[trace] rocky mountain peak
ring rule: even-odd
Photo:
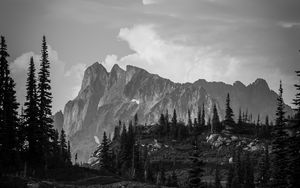
[[[239,88],[245,88],[246,86],[242,83],[243,82],[237,81],[233,83],[233,86]]]
[[[263,78],[259,78],[257,79],[251,84],[249,85],[251,86],[261,90],[270,90],[270,89],[266,81],[267,80],[261,79]]]
[[[216,104],[221,120],[224,116],[226,95],[230,92],[231,102],[231,107],[236,115],[241,107],[242,110],[248,109],[248,113],[256,117],[259,113],[262,117],[269,115],[270,119],[274,119],[274,112],[276,109],[276,103],[277,93],[271,92],[265,80],[259,79],[247,86],[238,81],[232,85],[221,82],[207,82],[204,78],[192,83],[179,84],[150,73],[143,69],[130,65],[126,66],[126,70],[121,69],[118,65],[114,65],[109,73],[102,64],[94,63],[85,72],[81,90],[76,98],[65,105],[63,127],[71,141],[72,153],[78,153],[79,160],[86,161],[96,145],[94,138],[96,135],[101,141],[104,130],[108,134],[113,133],[114,127],[119,121],[128,122],[138,113],[139,124],[151,124],[157,122],[161,113],[164,113],[167,109],[170,113],[176,108],[178,119],[185,121],[187,116],[187,111],[191,110],[192,118],[195,118],[198,111],[198,107],[204,105],[206,116],[206,122],[212,114],[212,106]],[[291,108],[287,107],[287,111]]]

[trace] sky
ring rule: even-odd
[[[205,79],[209,81],[221,81],[231,84],[238,80],[247,85],[253,82],[258,78],[264,78],[272,89],[277,92],[280,79],[283,83],[284,99],[287,104],[291,104],[295,94],[294,84],[298,82],[294,70],[300,70],[300,0],[294,0],[128,0],[1,0],[0,13],[0,34],[5,36],[7,41],[11,71],[15,80],[18,100],[22,105],[25,95],[25,82],[30,57],[33,56],[38,69],[39,64],[42,36],[46,35],[49,48],[49,57],[51,64],[51,79],[53,98],[53,112],[63,109],[66,102],[77,96],[85,69],[95,62],[100,62],[110,71],[111,67],[116,63],[124,68],[129,64],[143,68],[152,73],[158,74],[175,82],[193,82],[199,79]]]

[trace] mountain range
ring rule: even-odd
[[[200,79],[193,83],[175,83],[168,79],[163,78],[155,74],[152,74],[143,69],[133,66],[127,65],[125,71],[116,64],[112,68],[109,73],[102,64],[96,62],[85,70],[80,90],[76,98],[67,102],[63,112],[57,112],[54,116],[54,126],[58,129],[64,128],[71,143],[72,153],[78,153],[78,161],[86,162],[102,137],[104,131],[112,135],[115,126],[119,120],[127,122],[137,113],[140,124],[152,124],[157,122],[160,115],[168,110],[170,116],[176,108],[177,117],[186,122],[188,109],[190,110],[192,118],[197,116],[198,108],[204,104],[206,121],[212,114],[212,106],[216,104],[221,120],[224,116],[226,95],[230,93],[231,106],[237,119],[239,109],[252,115],[254,121],[259,114],[262,120],[267,114],[270,120],[274,120],[278,95],[270,89],[266,81],[260,78],[247,86],[238,80],[233,85],[220,82],[208,82],[204,79]],[[286,105],[285,110],[289,112],[293,111],[290,107]]]

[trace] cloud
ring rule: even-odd
[[[273,64],[274,59],[258,54],[256,56],[252,55],[247,56],[243,55],[228,53],[224,51],[222,47],[210,45],[190,45],[181,41],[176,40],[176,36],[172,38],[165,39],[160,36],[157,31],[157,26],[151,24],[147,25],[136,25],[130,28],[121,28],[118,37],[122,40],[127,42],[130,48],[134,53],[119,58],[115,55],[111,55],[107,56],[103,64],[109,70],[116,62],[123,68],[128,64],[140,67],[176,82],[193,82],[201,78],[210,81],[222,81],[226,83],[232,83],[239,80],[246,84],[253,82],[257,78],[265,78],[273,90],[277,91],[279,80],[281,79],[286,83],[295,83],[293,77],[283,74],[279,68]],[[287,103],[290,103],[291,95],[289,92],[285,95],[288,99]],[[292,84],[286,85],[288,90],[292,90]]]
[[[105,62],[103,63],[109,70],[113,64],[118,63],[122,67],[129,64],[144,68],[150,72],[158,74],[168,78],[176,82],[193,82],[200,78],[204,78],[211,81],[214,80],[223,80],[223,78],[227,78],[225,81],[229,81],[227,76],[236,69],[235,68],[239,63],[238,59],[229,55],[223,54],[221,50],[217,51],[207,46],[189,46],[181,43],[177,43],[172,40],[165,40],[160,37],[155,30],[155,25],[137,25],[131,28],[121,28],[118,37],[127,42],[129,46],[135,53],[122,57],[118,61],[116,55],[107,56]]]
[[[284,28],[288,28],[299,27],[300,26],[300,22],[279,22],[278,25]]]
[[[157,3],[157,1],[155,0],[142,0],[142,2],[144,5],[148,5]]]

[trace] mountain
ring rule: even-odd
[[[64,117],[62,111],[59,111],[55,113],[53,117],[54,124],[54,128],[58,130],[60,132],[63,126],[64,121]]]
[[[262,120],[266,114],[273,120],[275,114],[277,94],[271,90],[265,80],[259,79],[247,86],[238,81],[232,85],[221,82],[211,82],[201,79],[193,83],[175,83],[169,80],[148,72],[140,68],[128,65],[125,70],[121,69],[116,63],[109,73],[102,64],[95,63],[86,69],[80,90],[77,97],[66,104],[64,108],[63,118],[63,127],[71,142],[72,153],[78,153],[79,161],[85,162],[89,157],[97,145],[94,138],[101,138],[104,130],[111,135],[115,126],[119,120],[128,122],[137,112],[140,124],[149,124],[157,122],[160,115],[168,110],[170,115],[176,108],[177,117],[185,122],[188,109],[190,109],[192,117],[196,117],[199,106],[205,105],[206,121],[210,115],[211,117],[213,104],[216,104],[221,119],[224,117],[226,93],[230,93],[231,101],[231,105],[236,116],[238,116],[239,108],[253,115],[253,121],[259,113]],[[290,107],[286,106],[287,111],[291,111]]]

